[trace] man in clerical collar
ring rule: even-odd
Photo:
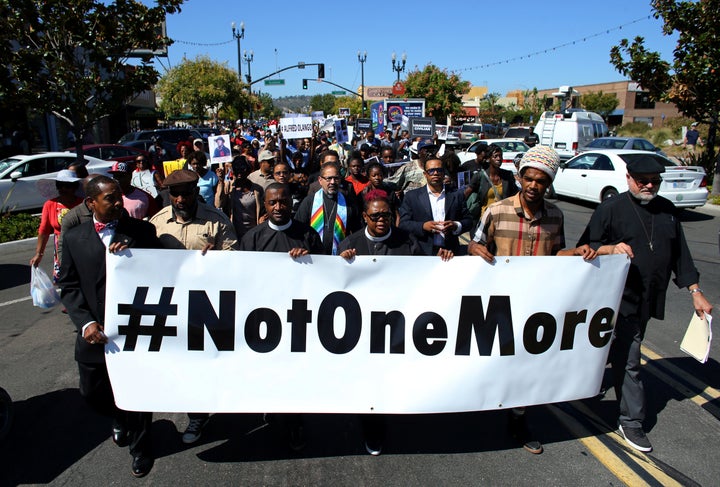
[[[712,312],[713,307],[699,286],[699,273],[693,262],[676,209],[672,202],[657,194],[662,183],[661,173],[666,171],[661,158],[653,154],[627,154],[626,175],[628,191],[603,201],[595,210],[578,244],[588,244],[600,254],[625,254],[632,260],[621,300],[608,359],[612,368],[616,397],[619,404],[618,429],[628,444],[639,451],[648,452],[652,450],[652,446],[643,429],[647,407],[641,374],[641,345],[649,319],[664,319],[666,294],[672,272],[676,286],[689,290],[694,311],[701,317]]]
[[[292,202],[290,190],[287,184],[274,182],[270,184],[264,192],[264,207],[268,216],[267,220],[247,232],[243,237],[240,244],[240,250],[253,251],[264,251],[287,252],[294,258],[309,254],[324,254],[324,248],[316,231],[306,223],[295,220],[291,218]]]
[[[325,255],[336,255],[339,243],[350,233],[358,228],[357,211],[353,204],[339,190],[342,179],[338,164],[333,162],[327,162],[322,165],[318,179],[321,189],[308,195],[301,203],[296,214],[296,220],[309,224],[321,237]]]
[[[287,253],[294,259],[310,254],[324,254],[324,248],[316,231],[306,223],[295,220],[291,218],[292,200],[288,185],[276,182],[269,184],[264,193],[264,207],[269,219],[249,230],[243,237],[240,243],[240,251],[281,252]],[[302,449],[305,444],[303,423],[302,418],[299,414],[280,415],[280,422],[286,434],[290,448],[296,451]]]

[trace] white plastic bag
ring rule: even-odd
[[[35,266],[31,266],[31,276],[30,293],[33,300],[33,305],[42,308],[51,308],[60,302],[60,298],[51,280],[43,270]]]

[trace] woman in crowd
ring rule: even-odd
[[[215,205],[215,198],[219,183],[218,177],[214,171],[209,171],[207,165],[207,158],[203,152],[195,151],[188,154],[187,162],[190,168],[198,174],[199,178],[198,182],[199,192],[205,203],[212,207]],[[222,187],[219,189],[222,191]]]
[[[230,215],[238,239],[241,239],[244,234],[259,223],[260,219],[260,214],[263,207],[262,202],[262,188],[256,184],[251,182],[247,177],[251,173],[251,168],[244,156],[236,156],[233,160],[232,164],[234,177],[233,186],[228,195]]]
[[[355,256],[370,255],[392,255],[397,256],[424,255],[422,250],[413,236],[397,227],[393,223],[393,215],[386,191],[373,189],[364,195],[364,210],[362,216],[366,224],[365,229],[352,234],[340,242],[338,249],[339,255],[350,262]],[[366,450],[370,455],[376,456],[381,453],[386,431],[385,415],[368,415],[362,414],[360,419]],[[438,254],[444,262],[454,257],[452,252],[446,249],[440,249]]]
[[[50,234],[54,234],[54,250],[53,281],[57,280],[60,264],[57,251],[60,235],[62,219],[68,211],[82,202],[82,198],[77,195],[80,184],[80,180],[75,173],[69,170],[61,170],[54,179],[43,179],[38,181],[38,189],[40,193],[46,195],[49,199],[44,203],[42,211],[35,254],[30,261],[31,266],[38,266],[42,260]]]

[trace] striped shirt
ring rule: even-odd
[[[525,214],[520,202],[520,193],[488,206],[472,240],[486,245],[491,252],[498,256],[543,256],[554,255],[565,247],[565,242],[563,216],[561,210],[551,203],[544,202],[542,209],[538,210],[531,219]]]

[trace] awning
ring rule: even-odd
[[[474,107],[463,107],[464,114],[470,116],[476,117],[479,116],[478,109]]]
[[[616,109],[607,116],[623,116],[624,114],[624,109]]]

